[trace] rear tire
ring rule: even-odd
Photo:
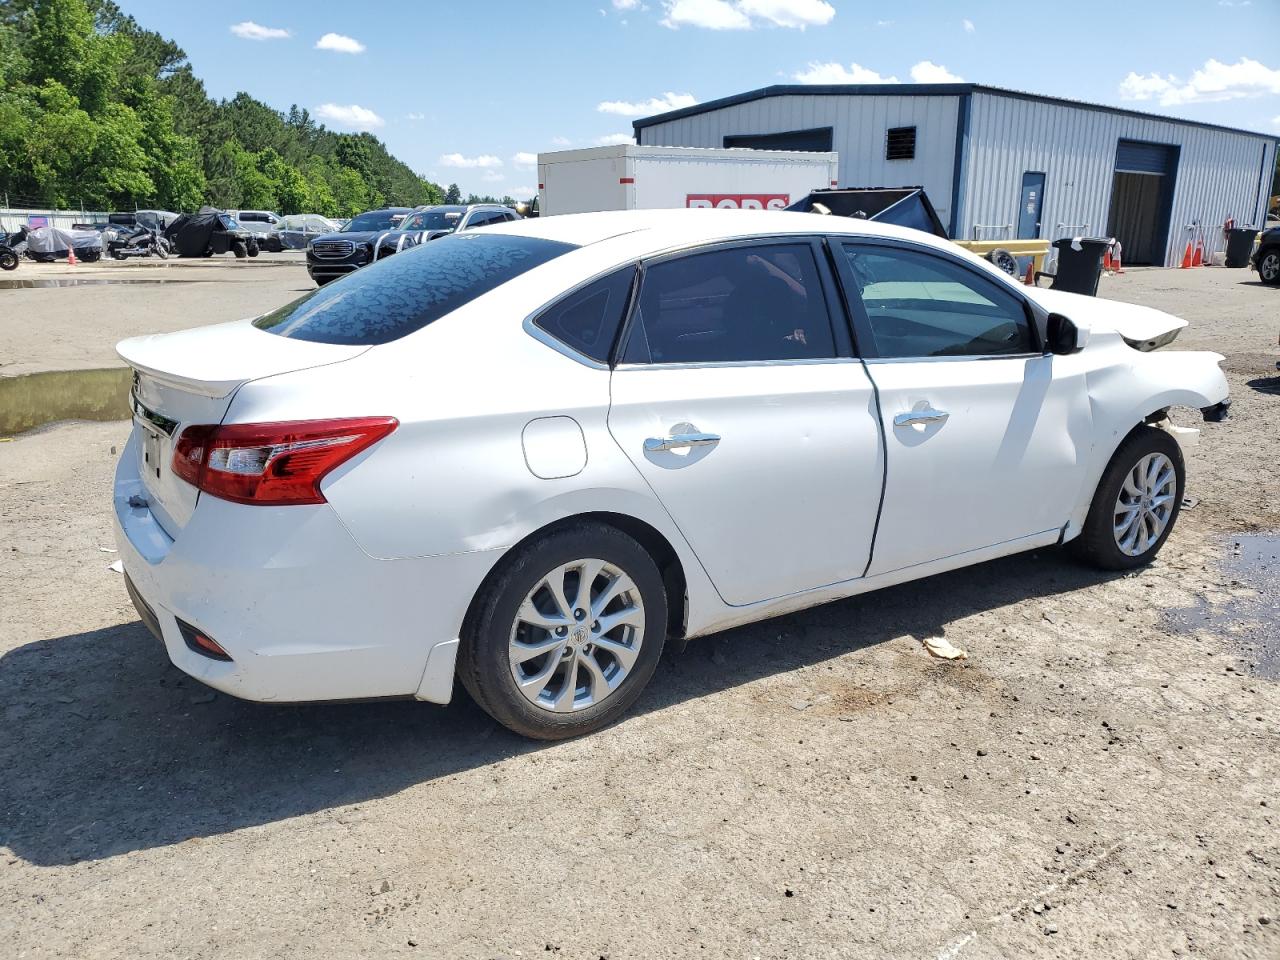
[[[633,705],[652,676],[661,656],[667,629],[667,598],[659,568],[645,549],[627,534],[601,523],[579,523],[559,529],[514,551],[496,568],[478,594],[464,626],[457,674],[475,701],[498,722],[520,735],[536,739],[558,740],[592,733],[614,722]],[[551,590],[558,583],[560,598]]]
[[[1150,563],[1158,553],[1176,523],[1185,489],[1185,466],[1178,442],[1166,431],[1150,426],[1141,426],[1124,440],[1103,473],[1081,533],[1070,545],[1073,553],[1084,562],[1104,570],[1128,570]]]

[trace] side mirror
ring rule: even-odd
[[[1067,355],[1081,351],[1088,342],[1088,331],[1079,327],[1065,315],[1051,312],[1047,319],[1047,346],[1050,353],[1057,355]]]

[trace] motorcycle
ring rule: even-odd
[[[140,225],[124,228],[124,233],[117,233],[116,238],[108,241],[107,248],[108,252],[114,259],[122,261],[130,257],[146,257],[157,256],[161,259],[167,259],[171,251],[169,241],[160,235],[158,231]]]
[[[17,268],[20,256],[25,246],[27,231],[26,226],[22,226],[11,235],[0,231],[0,269],[10,271]]]

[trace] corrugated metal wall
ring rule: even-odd
[[[1046,239],[1081,233],[1102,234],[1107,228],[1118,140],[1125,139],[1179,145],[1180,152],[1165,261],[1168,266],[1180,261],[1192,222],[1201,222],[1210,243],[1221,243],[1218,227],[1230,216],[1239,224],[1260,223],[1266,198],[1259,199],[1259,184],[1264,165],[1268,175],[1262,192],[1269,190],[1269,173],[1274,163],[1274,139],[1215,130],[1153,118],[1127,116],[1079,107],[1045,103],[977,92],[972,97],[958,234],[970,237],[974,225],[1016,223],[1023,172],[1040,170],[1046,174],[1042,227]],[[997,239],[1001,234],[989,232],[983,236]]]
[[[833,149],[839,153],[839,181],[841,186],[924,186],[944,224],[950,221],[958,96],[820,96],[788,95],[761,99],[642,128],[639,142],[644,145],[722,147],[725,135],[772,133],[829,126],[833,128]],[[889,127],[917,126],[916,159],[889,162],[885,158],[885,136]]]

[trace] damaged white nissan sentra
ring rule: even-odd
[[[1066,542],[1091,564],[1118,570],[1150,562],[1171,532],[1184,491],[1180,442],[1197,432],[1169,424],[1173,405],[1225,415],[1228,389],[1216,354],[1160,351],[1186,323],[1152,309],[1023,287],[955,246],[913,230],[811,214],[675,210],[566,216],[515,223],[438,240],[376,264],[257,319],[123,341],[118,352],[135,371],[134,428],[117,470],[114,497],[117,537],[132,599],[177,666],[212,687],[249,700],[290,701],[405,696],[447,704],[457,676],[497,721],[529,737],[560,738],[594,730],[619,717],[643,691],[668,637],[691,637],[1028,549]]]

